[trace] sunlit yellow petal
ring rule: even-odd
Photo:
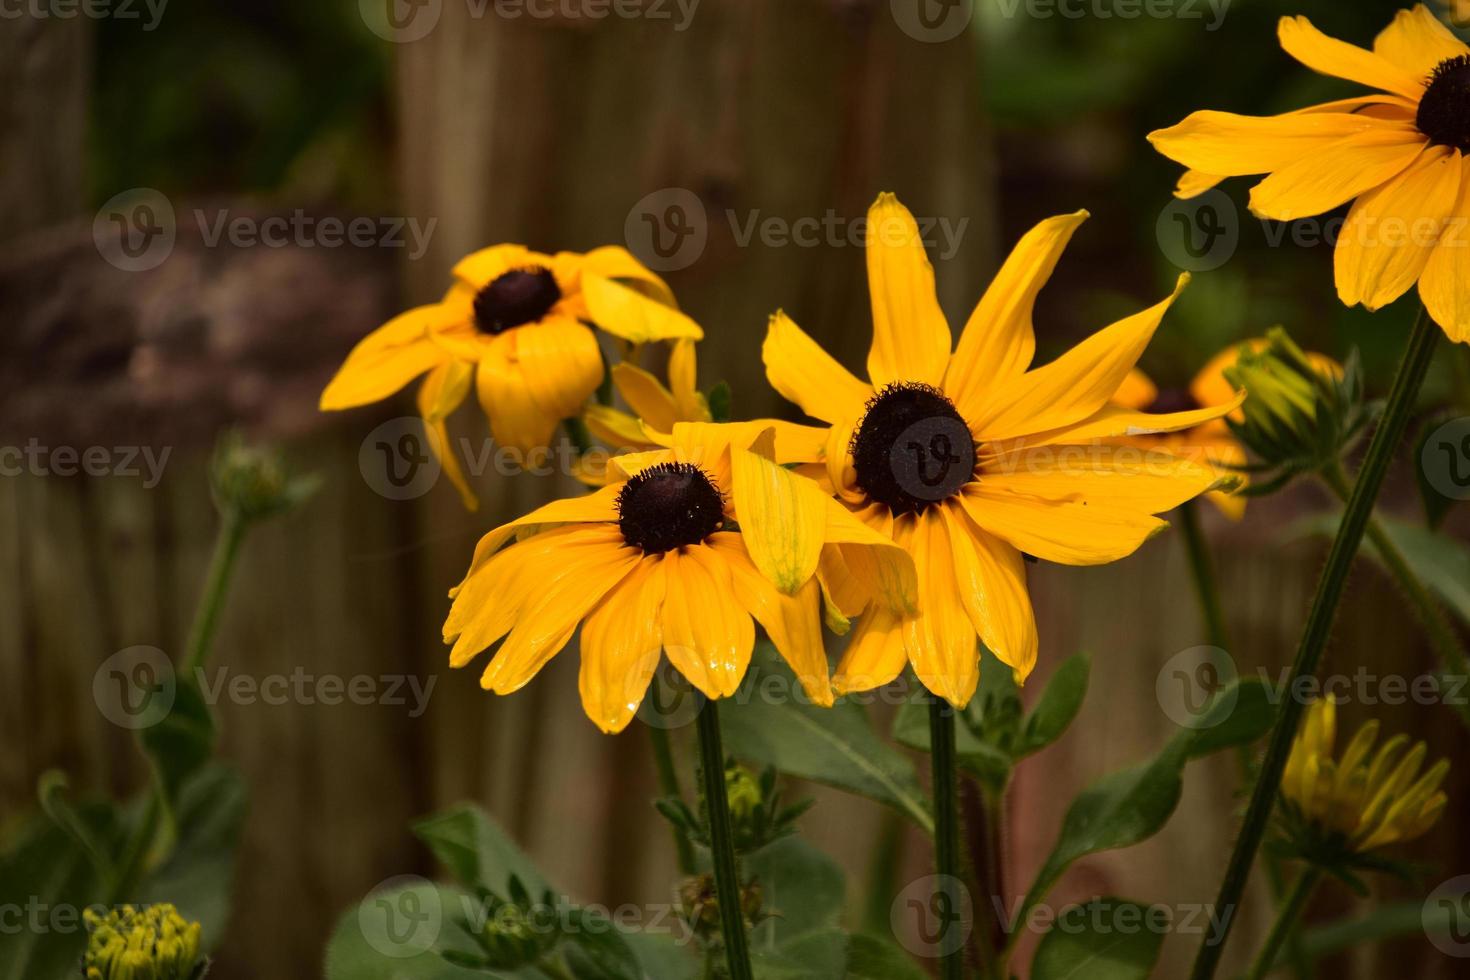
[[[1426,78],[1439,63],[1445,60],[1469,54],[1470,50],[1421,3],[1411,9],[1398,11],[1390,25],[1376,37],[1373,47],[1374,52],[1415,78]]]
[[[1253,188],[1250,197],[1250,209],[1256,216],[1285,221],[1320,214],[1347,202],[1397,176],[1414,161],[1427,141],[1413,127],[1405,125],[1402,131],[1378,131],[1356,135],[1307,156],[1273,173]]]
[[[754,644],[754,627],[750,613],[741,608],[735,597],[731,573],[727,564],[705,544],[665,553],[667,590],[663,614],[664,650],[674,667],[710,699],[733,695],[747,669]]]
[[[428,429],[431,449],[439,460],[445,475],[460,494],[465,507],[472,512],[478,510],[479,502],[468,483],[458,457],[452,446],[445,420],[468,396],[475,374],[474,365],[463,362],[449,362],[440,365],[429,372],[419,390],[417,397],[419,410]]]
[[[457,314],[437,303],[412,309],[396,317],[363,339],[353,350],[321,395],[319,408],[324,411],[339,410],[369,404],[391,396],[417,377],[448,360],[446,353],[428,339],[428,331],[445,323]]]
[[[650,372],[625,361],[612,366],[611,373],[614,385],[637,417],[648,425],[661,432],[669,432],[679,419],[674,397]]]
[[[1036,664],[1039,640],[1034,613],[1028,594],[1024,558],[1018,549],[979,529],[957,505],[945,505],[937,508],[943,518],[953,560],[959,596],[974,628],[988,648],[1015,672],[1018,681],[1024,681]]]
[[[1454,342],[1470,342],[1470,158],[1462,157],[1459,199],[1449,213],[1449,220],[1427,262],[1419,282],[1419,293],[1430,315]]]
[[[1423,76],[1400,66],[1382,55],[1324,35],[1303,16],[1286,16],[1279,21],[1278,36],[1283,50],[1306,66],[1320,73],[1348,80],[1416,100],[1424,92],[1425,80]]]
[[[919,607],[916,613],[905,617],[903,623],[905,647],[916,676],[927,689],[957,707],[966,705],[978,686],[979,662],[976,630],[960,598],[961,587],[956,577],[955,564],[942,518],[935,507],[920,517],[900,520],[913,522],[911,545],[919,578]]]
[[[1134,368],[1125,378],[1123,383],[1115,393],[1112,399],[1113,405],[1128,409],[1141,411],[1151,405],[1158,398],[1158,389],[1152,380],[1141,370]]]
[[[741,536],[755,565],[783,593],[792,594],[809,581],[815,572],[823,545],[828,507],[837,505],[813,482],[750,450],[734,450],[731,455],[734,505]]]
[[[1148,139],[1161,154],[1190,168],[1215,175],[1234,176],[1267,173],[1278,170],[1352,136],[1374,131],[1403,131],[1403,119],[1384,120],[1362,113],[1288,113],[1264,118],[1201,109],[1174,126],[1148,134]]]
[[[624,279],[657,302],[669,307],[678,308],[674,295],[664,280],[645,266],[626,249],[620,246],[605,246],[593,249],[582,256],[582,266],[584,273],[588,271],[608,279]]]
[[[864,405],[873,392],[871,387],[855,377],[830,356],[783,312],[779,311],[770,318],[767,336],[761,350],[769,382],[782,396],[800,407],[808,416],[832,423],[842,419],[854,419],[861,415]]]
[[[618,281],[584,270],[582,277],[582,292],[590,317],[597,326],[608,333],[635,343],[642,343],[679,338],[701,339],[704,333],[697,323],[674,307],[663,304]]]
[[[521,245],[513,244],[502,244],[481,249],[463,258],[454,266],[453,275],[469,289],[478,291],[506,272],[538,266],[550,269],[553,257],[532,251]]]
[[[874,607],[860,618],[833,676],[833,686],[839,694],[870,690],[890,683],[901,673],[907,661],[901,618],[886,607],[880,605]]]
[[[883,193],[869,209],[865,250],[874,327],[873,340],[868,360],[868,376],[876,387],[891,382],[920,382],[938,386],[943,379],[952,344],[951,332],[938,303],[933,270],[925,251],[920,231],[911,213],[890,193]]]
[[[581,658],[579,690],[586,715],[606,733],[618,733],[631,721],[644,697],[660,659],[662,643],[661,610],[665,588],[663,563],[655,556],[648,556],[588,615],[580,637]]]

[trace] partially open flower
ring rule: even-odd
[[[650,438],[647,430],[663,433],[672,432],[675,424],[685,422],[711,422],[711,413],[707,400],[697,387],[696,343],[692,338],[674,340],[670,346],[667,387],[651,373],[629,360],[621,361],[610,369],[613,386],[632,411],[624,411],[610,405],[592,404],[586,408],[583,418],[591,434],[612,449],[619,451],[656,449],[659,444]],[[608,478],[607,466],[585,466],[574,475],[589,485],[604,485]]]
[[[193,980],[203,973],[204,963],[200,950],[201,924],[184,919],[172,904],[164,903],[145,907],[126,905],[101,914],[89,909],[83,914],[90,935],[82,966],[87,980]]]

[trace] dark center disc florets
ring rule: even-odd
[[[724,518],[724,502],[721,493],[701,469],[689,463],[670,462],[650,467],[628,481],[618,495],[619,528],[627,544],[657,555],[678,547],[697,544],[721,529]]]
[[[1443,61],[1434,69],[1427,88],[1420,101],[1416,117],[1417,128],[1435,144],[1453,147],[1465,153],[1470,153],[1470,56],[1462,55]]]
[[[482,332],[494,334],[541,319],[562,297],[561,290],[551,270],[538,266],[504,272],[479,291],[473,303],[475,324]]]
[[[916,513],[951,496],[972,480],[977,450],[968,426],[948,398],[927,384],[888,384],[871,399],[850,446],[858,485],[871,498],[888,506],[894,514]]]

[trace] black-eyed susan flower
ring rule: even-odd
[[[1377,92],[1270,117],[1253,117],[1213,111],[1197,111],[1175,126],[1151,133],[1149,139],[1162,154],[1190,168],[1176,191],[1181,197],[1194,197],[1230,176],[1269,175],[1251,190],[1250,207],[1258,216],[1285,221],[1316,215],[1353,201],[1335,248],[1335,281],[1341,301],[1375,310],[1397,299],[1416,283],[1427,311],[1453,341],[1470,342],[1470,162],[1470,49],[1420,4],[1398,14],[1368,50],[1323,35],[1304,17],[1283,17],[1278,32],[1283,50],[1313,70],[1366,85]]]
[[[173,905],[167,903],[141,907],[126,905],[102,913],[89,909],[83,912],[89,935],[83,961],[83,972],[86,980],[193,980],[203,972],[204,964],[201,949],[201,924],[184,919]]]
[[[473,510],[476,503],[448,442],[445,420],[474,389],[497,443],[528,453],[547,445],[560,422],[576,415],[603,378],[603,360],[593,326],[632,343],[703,336],[698,325],[678,311],[667,285],[623,248],[608,246],[585,253],[542,254],[518,245],[500,245],[478,251],[461,260],[453,269],[453,284],[440,302],[408,310],[360,341],[322,394],[322,410],[345,409],[382,400],[422,375],[417,406],[429,429],[431,445],[444,462],[445,472]]]
[[[1313,702],[1291,748],[1281,785],[1282,805],[1295,838],[1301,844],[1307,839],[1306,853],[1310,856],[1340,850],[1348,854],[1361,854],[1413,839],[1427,832],[1443,813],[1448,801],[1441,787],[1449,770],[1448,760],[1440,759],[1424,771],[1427,749],[1422,741],[1410,747],[1407,737],[1396,734],[1375,749],[1381,727],[1376,719],[1363,724],[1339,756],[1334,755],[1336,734],[1336,704],[1331,698]]]
[[[781,394],[829,426],[824,455],[833,491],[860,520],[912,553],[919,581],[918,608],[909,613],[893,605],[873,607],[855,630],[833,681],[840,692],[887,684],[910,662],[924,686],[958,706],[968,702],[979,680],[978,637],[1023,680],[1037,660],[1037,628],[1027,589],[1024,555],[1070,564],[1096,564],[1126,556],[1167,525],[1155,516],[1222,484],[1215,470],[1166,454],[1110,445],[1104,440],[1132,433],[1170,431],[1196,426],[1230,412],[1240,401],[1179,413],[1151,415],[1110,404],[1151,338],[1173,297],[1106,328],[1049,364],[1028,370],[1036,348],[1031,319],[1033,301],[1086,212],[1049,218],[1023,237],[971,315],[956,348],[936,297],[933,274],[912,215],[890,194],[883,194],[869,211],[867,261],[874,325],[866,382],[850,374],[783,313],[773,316],[763,350],[768,379]],[[829,585],[840,593],[842,568],[828,570]]]
[[[607,733],[621,731],[636,713],[662,653],[692,685],[711,699],[735,693],[749,665],[758,621],[814,702],[828,706],[834,701],[821,634],[822,607],[817,566],[823,552],[841,548],[853,561],[887,569],[897,603],[913,603],[913,565],[892,543],[856,520],[812,482],[771,461],[775,429],[751,440],[765,455],[740,447],[748,427],[678,426],[672,448],[614,457],[610,484],[590,495],[553,502],[488,534],[480,541],[467,577],[451,593],[454,601],[443,630],[454,668],[464,666],[492,644],[501,643],[481,677],[482,687],[503,695],[523,687],[582,625],[580,691],[587,715]],[[536,531],[506,547],[515,534]]]
[[[696,342],[691,338],[672,341],[668,362],[668,385],[664,384],[653,374],[629,360],[620,361],[610,369],[613,386],[630,410],[626,411],[610,405],[594,404],[587,406],[583,418],[591,435],[612,449],[620,451],[656,449],[660,444],[649,437],[648,432],[671,433],[675,424],[685,422],[711,422],[708,400],[697,388]],[[607,479],[606,466],[586,466],[575,475],[589,484],[602,485]]]

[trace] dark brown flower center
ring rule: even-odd
[[[504,272],[479,291],[473,303],[475,325],[484,333],[494,334],[542,319],[563,296],[552,271],[541,266]]]
[[[1202,407],[1188,390],[1175,388],[1161,390],[1154,399],[1144,410],[1151,414],[1167,414],[1197,410]]]
[[[1435,68],[1425,92],[1420,101],[1416,117],[1417,128],[1435,144],[1456,148],[1462,152],[1470,153],[1470,56],[1462,55],[1443,61]]]
[[[916,513],[955,494],[973,478],[977,449],[967,424],[947,397],[929,385],[904,383],[887,385],[871,399],[850,446],[858,485],[869,497],[889,507],[894,514]]]
[[[698,467],[687,463],[662,463],[645,470],[628,481],[618,495],[619,528],[627,544],[651,554],[658,554],[680,547],[699,543],[722,528],[724,519],[724,502],[721,494],[706,474]]]

